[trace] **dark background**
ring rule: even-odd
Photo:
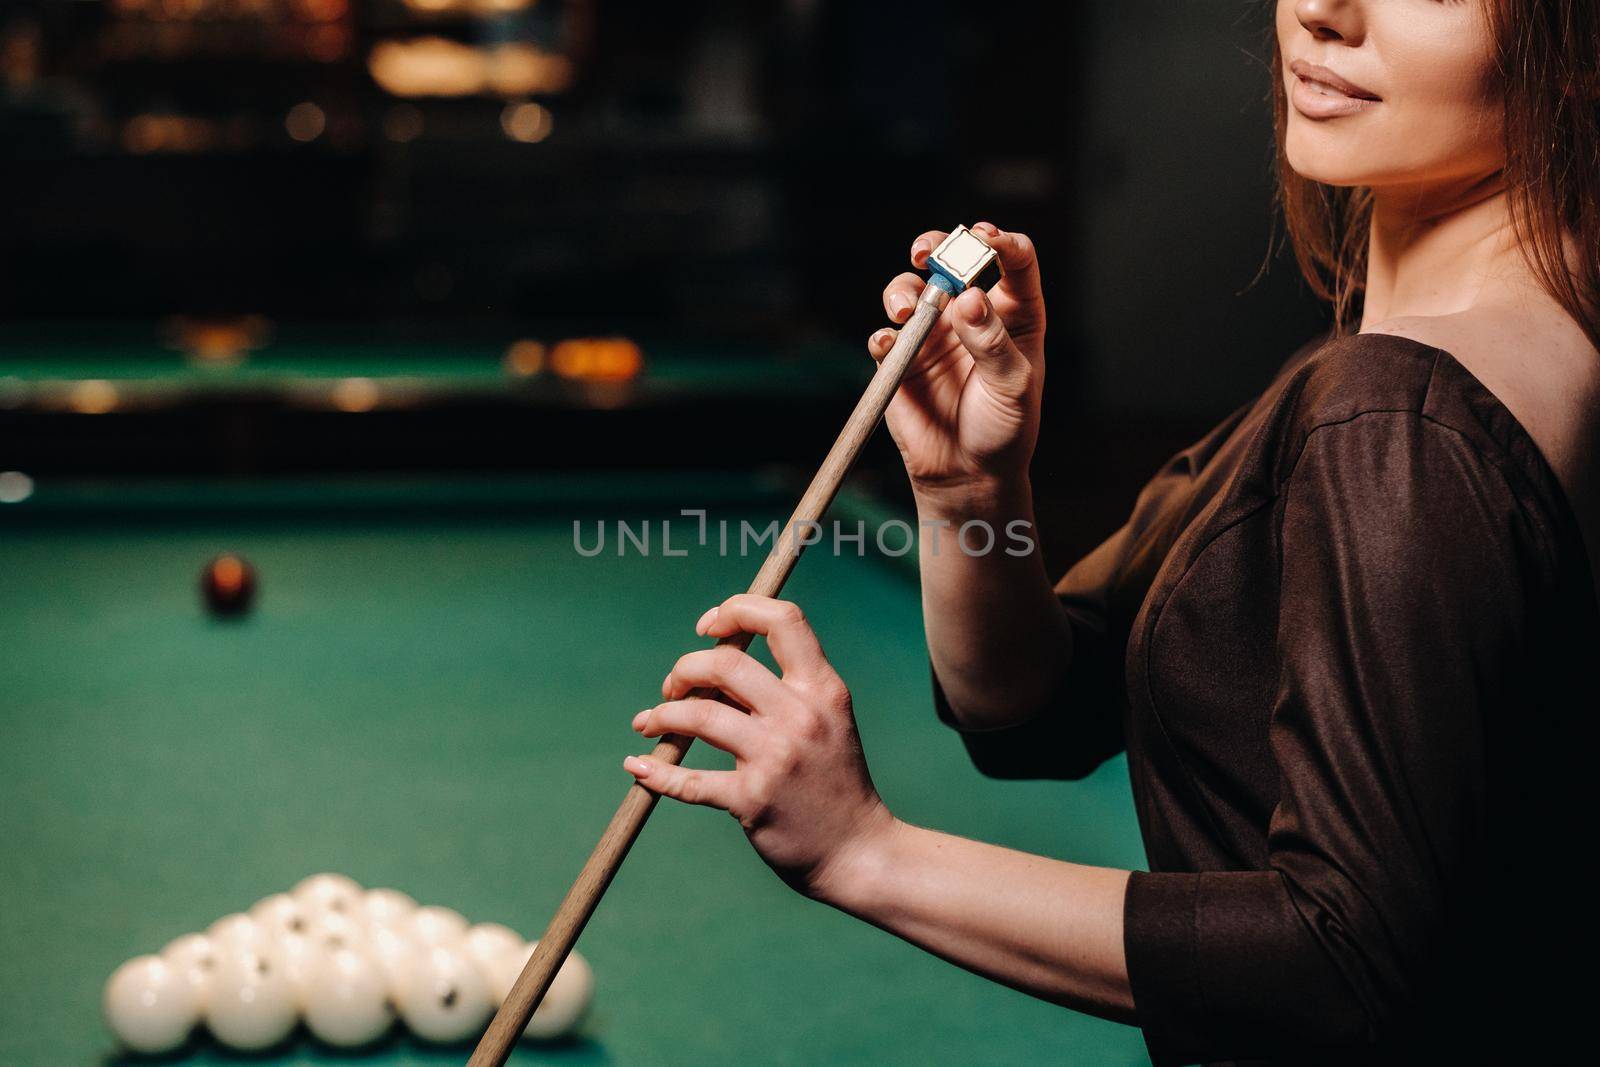
[[[67,0],[0,5],[0,368],[25,346],[154,333],[172,316],[262,316],[280,330],[454,344],[458,339],[596,333],[716,348],[744,366],[810,346],[856,350],[882,319],[877,296],[921,230],[986,219],[1036,238],[1050,306],[1048,415],[1035,475],[1055,553],[1073,553],[1104,535],[1157,462],[1248,397],[1324,319],[1273,240],[1267,50],[1272,5],[1261,0],[1070,3],[608,2],[601,0]],[[257,401],[95,420],[0,409],[0,468],[73,474],[209,468],[183,441],[219,431],[234,439],[223,474],[408,465],[455,470],[548,464],[552,433],[598,463],[723,466],[820,456],[853,397],[845,394],[777,421],[768,401],[722,396],[668,411],[564,412],[442,402],[398,420],[311,420]],[[892,455],[879,441],[864,476],[891,497],[900,490]],[[712,454],[686,429],[712,421],[738,430],[738,446]],[[339,447],[304,444],[321,432]]]

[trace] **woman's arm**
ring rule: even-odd
[[[923,618],[931,662],[951,714],[962,728],[980,730],[1009,726],[1039,711],[1060,688],[1073,654],[1073,633],[1045,569],[1037,539],[1031,488],[1023,476],[1006,483],[917,495],[918,521],[923,534],[920,557]],[[967,545],[982,546],[992,530],[995,547],[984,555],[968,555],[962,533],[969,523],[977,523],[964,538]],[[1027,550],[1020,555],[1008,535],[1024,522]]]
[[[1028,238],[981,222],[973,230],[995,249],[1006,275],[989,293],[969,289],[950,303],[888,410],[888,424],[904,460],[919,510],[924,615],[930,656],[954,718],[966,729],[990,729],[1012,725],[1038,711],[1056,690],[1071,655],[1072,633],[1039,555],[1027,469],[1037,436],[1044,367],[1045,311],[1034,247]],[[908,273],[895,278],[884,291],[883,305],[893,323],[907,318],[923,283],[919,275]],[[920,268],[944,234],[930,231],[912,243],[911,264]],[[884,328],[870,338],[869,351],[880,360],[892,346],[896,331]]]
[[[875,835],[836,857],[813,890],[819,899],[967,969],[1037,997],[1100,1016],[1133,1023],[1134,1009],[1123,945],[1123,902],[1130,872],[1068,863],[958,837],[892,820]]]

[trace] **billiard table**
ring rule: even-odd
[[[538,935],[630,782],[620,759],[647,746],[628,727],[677,655],[704,644],[692,631],[701,610],[746,586],[760,558],[697,545],[688,507],[758,527],[787,513],[796,487],[781,479],[726,472],[544,474],[507,478],[60,482],[42,477],[27,499],[0,505],[0,1049],[5,1066],[100,1064],[116,1057],[98,1010],[102,983],[117,964],[324,869]],[[1075,1014],[973,976],[783,887],[723,814],[662,802],[578,945],[597,973],[597,1003],[578,1037],[552,1046],[521,1045],[513,1063],[1043,1063],[1147,1063],[1137,1030]],[[906,820],[1081,862],[1137,867],[1143,859],[1121,760],[1080,783],[998,783],[981,778],[931,711],[914,567],[876,552],[869,534],[863,555],[814,547],[789,583],[852,691],[873,776],[890,807]],[[241,620],[208,617],[196,584],[203,564],[222,549],[244,553],[260,573],[255,609]],[[398,1032],[359,1062],[377,1065],[461,1063],[467,1049],[427,1047]],[[574,521],[585,546],[618,521],[655,524],[651,550],[579,554]],[[350,1058],[299,1034],[260,1063],[335,1063]],[[175,1060],[214,1064],[234,1059],[200,1034]],[[882,518],[869,502],[847,495],[834,510],[850,522]],[[659,522],[672,520],[675,556],[662,555]],[[689,761],[715,767],[724,757],[699,745]]]
[[[768,343],[650,338],[574,338],[552,329],[528,338],[506,325],[477,334],[368,323],[255,323],[247,319],[203,324],[169,321],[0,324],[0,469],[88,474],[164,472],[231,475],[330,470],[548,469],[553,455],[563,467],[666,468],[704,463],[705,442],[680,432],[686,420],[712,417],[729,433],[741,433],[747,462],[816,463],[872,373],[872,363],[859,346],[822,342]],[[639,361],[628,374],[593,377],[583,359],[559,358],[564,346],[579,354],[598,348],[631,350]],[[653,442],[646,457],[637,445]]]

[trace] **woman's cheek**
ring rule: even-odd
[[[1402,143],[1425,148],[1433,167],[1459,176],[1497,167],[1503,158],[1502,137],[1503,102],[1496,67],[1493,37],[1481,4],[1459,4],[1444,17],[1422,26],[1398,24],[1385,35],[1405,43],[1391,50],[1387,67],[1395,72],[1396,102],[1406,110]]]

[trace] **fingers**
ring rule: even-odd
[[[717,690],[758,714],[784,710],[795,700],[775,674],[739,648],[729,645],[719,646],[688,653],[679,659],[663,682],[662,695],[665,700],[680,700],[698,688]]]
[[[925,269],[928,256],[941,243],[949,236],[948,231],[932,230],[919,235],[914,241],[911,247],[910,257],[912,265],[919,270]]]
[[[657,737],[670,732],[697,738],[742,760],[748,759],[759,743],[759,726],[746,714],[718,701],[705,699],[689,699],[664,703],[638,713],[632,723],[633,729],[647,737]]]
[[[883,291],[883,305],[891,322],[902,323],[909,318],[925,285],[925,279],[916,273],[906,272],[895,277]]]
[[[786,680],[802,681],[833,673],[814,631],[798,606],[791,602],[739,593],[706,612],[697,623],[696,630],[702,635],[721,638],[743,633],[763,635]]]
[[[881,362],[887,355],[892,348],[898,336],[898,331],[890,328],[885,328],[877,331],[868,339],[867,347],[869,355],[876,361]]]
[[[971,230],[995,251],[1005,275],[1001,284],[1020,301],[1043,300],[1036,249],[1031,239],[1025,234],[1005,231],[989,222],[978,222]],[[926,268],[927,256],[949,235],[943,231],[927,231],[912,242],[911,263],[920,270]]]
[[[1043,301],[1036,249],[1031,239],[1025,234],[1005,231],[990,222],[978,222],[971,230],[994,250],[1004,273],[1003,285],[1011,296],[1022,302]],[[908,319],[925,284],[925,278],[919,273],[905,272],[895,277],[883,290],[883,304],[890,321],[899,324]],[[928,256],[949,235],[944,231],[927,231],[913,241],[910,260],[919,271],[926,269]]]
[[[906,379],[908,383],[937,364],[940,360],[961,348],[959,340],[947,323],[941,323],[930,333],[917,358],[908,372]],[[888,326],[875,332],[867,338],[866,348],[869,355],[873,360],[881,363],[892,350],[900,335],[900,331]]]
[[[949,316],[952,326],[963,345],[973,356],[976,371],[988,386],[999,394],[1014,398],[1022,396],[1031,385],[1032,369],[1025,355],[1017,348],[1000,317],[982,290],[967,289],[950,304]]]
[[[1042,299],[1042,294],[1036,249],[1031,239],[1026,234],[1003,231],[990,222],[980,222],[972,227],[972,231],[985,241],[995,252],[1004,272],[1004,284],[1011,293],[1023,301]]]
[[[624,768],[643,786],[651,791],[686,803],[730,810],[736,801],[735,772],[711,771],[681,767],[647,756],[629,756],[623,762]]]

